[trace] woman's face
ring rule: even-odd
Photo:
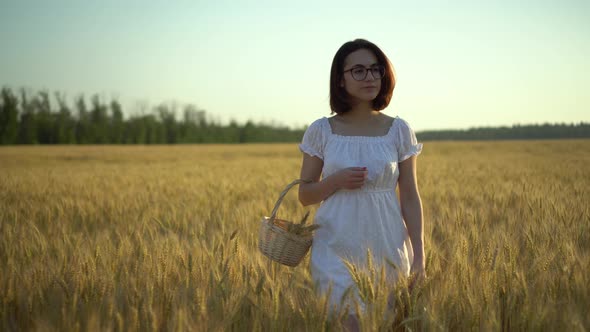
[[[369,69],[379,65],[378,61],[373,52],[367,49],[360,49],[351,53],[345,58],[343,71],[344,71],[343,79],[341,83],[341,87],[344,87],[346,91],[351,98],[353,103],[364,102],[368,102],[374,100],[379,94],[381,87],[381,77],[375,77],[372,70],[366,70],[366,78],[359,80],[357,79],[362,78],[363,68]]]

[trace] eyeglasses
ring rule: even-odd
[[[344,73],[350,71],[352,76],[354,80],[360,81],[365,80],[369,71],[370,71],[374,79],[382,79],[385,73],[385,67],[381,65],[375,65],[368,68],[361,66],[357,66],[342,72]]]

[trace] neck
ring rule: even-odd
[[[353,118],[359,120],[367,119],[374,115],[374,113],[378,113],[377,112],[373,110],[372,103],[373,102],[362,102],[352,106],[351,110],[345,113],[346,117]]]

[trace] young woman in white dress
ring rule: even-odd
[[[315,214],[315,222],[322,226],[316,231],[311,257],[311,274],[321,293],[330,290],[330,302],[335,308],[347,301],[343,297],[349,288],[356,289],[343,259],[361,266],[366,262],[368,249],[372,254],[375,263],[382,263],[388,259],[388,273],[395,281],[400,274],[405,277],[412,276],[416,280],[425,276],[422,205],[418,189],[416,170],[416,157],[422,149],[408,123],[398,117],[393,118],[379,112],[388,106],[395,84],[394,70],[386,55],[374,44],[361,38],[341,45],[333,60],[330,81],[330,107],[335,116],[319,118],[309,126],[299,147],[303,153],[301,179],[312,181],[299,186],[299,200],[304,205],[322,203]],[[355,316],[351,315],[346,323],[348,329],[356,330],[358,326]],[[399,186],[399,199],[396,194],[396,186]]]

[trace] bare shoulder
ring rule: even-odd
[[[355,126],[353,125],[355,124],[345,117],[341,115],[336,114],[328,118],[328,123],[332,132],[334,133],[338,133],[342,132],[345,133],[350,129],[347,129],[351,126]]]
[[[386,114],[381,113],[380,115],[379,113],[379,120],[381,128],[386,128],[384,129],[389,130],[389,128],[393,127],[393,124],[397,121],[397,117],[393,117]]]
[[[329,117],[328,116],[328,121],[330,124],[341,123],[345,124],[348,123],[344,118],[342,115],[336,114]]]
[[[383,124],[388,125],[392,125],[394,121],[396,121],[397,117],[393,117],[386,114],[380,113],[380,117]]]

